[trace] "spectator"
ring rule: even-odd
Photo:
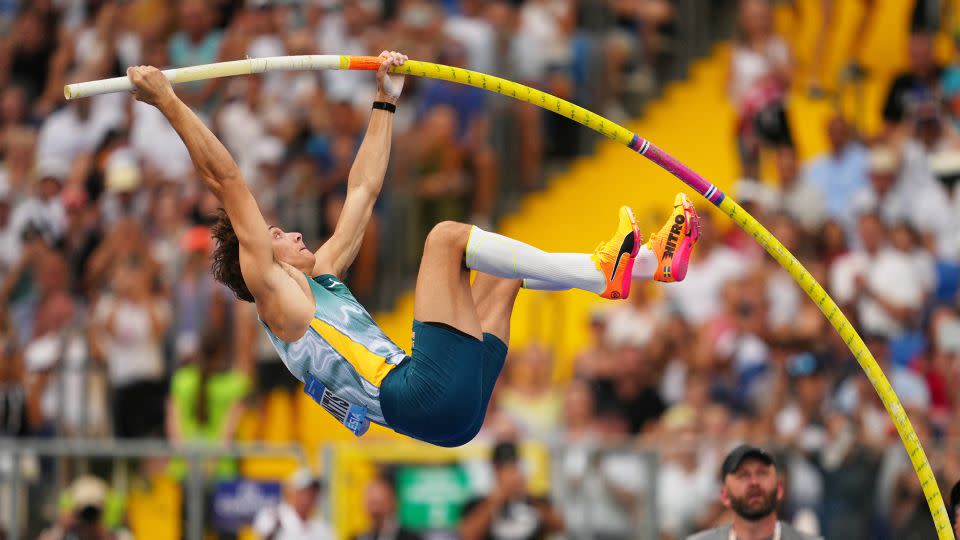
[[[265,540],[331,540],[336,537],[329,526],[317,515],[317,505],[323,489],[322,482],[306,469],[299,469],[286,480],[285,502],[275,507],[262,509],[255,518],[253,528],[258,539]]]
[[[866,425],[857,423],[842,414],[831,414],[825,421],[826,439],[822,449],[813,453],[812,458],[821,472],[825,501],[832,501],[823,507],[821,515],[821,530],[826,538],[863,538],[870,537],[876,500],[862,495],[882,491],[880,463],[880,456],[876,448],[870,445]]]
[[[100,372],[95,370],[89,358],[87,341],[81,326],[82,319],[77,315],[77,305],[66,292],[56,292],[44,299],[38,309],[33,339],[25,346],[24,355],[31,382],[30,391],[40,399],[40,409],[33,422],[36,435],[87,436],[102,435],[106,433],[105,385]]]
[[[487,108],[485,92],[465,85],[453,84],[441,81],[428,81],[421,97],[421,109],[418,117],[428,117],[432,108],[447,105],[456,113],[455,138],[467,178],[464,183],[472,185],[470,201],[470,221],[482,227],[491,225],[494,199],[499,188],[498,166],[493,149],[489,143],[490,123],[484,112]],[[451,39],[444,44],[438,54],[438,62],[457,67],[465,67],[467,60],[467,50],[460,42]]]
[[[951,116],[955,130],[960,127],[960,64],[956,63],[957,53],[960,48],[960,36],[955,31],[953,35],[954,47],[954,63],[945,67],[940,82],[939,90],[945,103],[946,112]]]
[[[812,540],[816,537],[799,531],[777,519],[777,507],[783,497],[783,482],[773,458],[763,449],[747,445],[741,445],[728,454],[721,467],[721,480],[720,499],[725,507],[732,513],[732,524],[719,527],[690,536],[687,540],[720,540],[732,537],[745,539],[780,538],[784,540]]]
[[[170,324],[170,307],[168,301],[151,290],[152,274],[144,263],[125,262],[116,267],[111,280],[114,286],[113,293],[101,297],[94,308],[91,330],[91,343],[96,357],[107,365],[112,395],[113,435],[120,438],[134,438],[161,435],[164,422],[164,397],[166,393],[162,340]]]
[[[629,433],[637,434],[647,429],[651,429],[665,410],[665,405],[654,380],[655,372],[647,356],[648,350],[643,342],[634,340],[619,344],[616,354],[618,358],[612,377],[593,380],[591,384],[598,412],[601,416],[612,415],[618,416],[626,421]]]
[[[464,507],[459,532],[463,540],[544,539],[564,530],[564,520],[548,500],[538,499],[529,495],[519,459],[518,448],[514,442],[500,442],[495,445],[491,459],[495,476],[495,485],[488,496],[470,501]]]
[[[103,522],[103,516],[108,494],[108,485],[97,477],[89,476],[81,476],[72,483],[69,492],[70,505],[68,510],[62,514],[58,522],[45,531],[40,536],[40,540],[70,540],[74,539],[95,540],[120,540],[132,537],[125,531],[113,532],[107,530]]]
[[[932,420],[944,429],[951,425],[951,419],[960,402],[950,389],[956,382],[956,373],[954,367],[960,358],[960,320],[955,309],[948,307],[940,307],[931,312],[926,341],[926,353],[919,367],[922,372],[931,395]]]
[[[590,340],[588,344],[574,359],[575,376],[586,379],[593,379],[606,376],[611,373],[613,361],[613,352],[606,338],[608,326],[609,313],[601,308],[594,308],[591,312],[589,318],[589,332]]]
[[[365,508],[372,526],[367,531],[356,536],[353,540],[421,540],[421,535],[400,526],[397,521],[397,507],[395,487],[391,478],[384,476],[379,476],[368,485],[365,492]]]
[[[180,30],[171,36],[166,47],[171,67],[185,67],[216,62],[220,57],[223,39],[223,31],[215,27],[217,15],[210,0],[180,3],[178,16]],[[186,84],[182,89],[186,103],[204,106],[223,85],[214,80]],[[167,65],[150,63],[152,65]]]
[[[0,312],[0,437],[23,437],[29,433],[29,408],[37,408],[36,400],[29,401],[25,381],[25,373],[22,355],[17,346],[10,319],[5,312]]]
[[[764,374],[767,370],[770,357],[770,347],[766,338],[768,304],[765,290],[751,286],[755,279],[744,278],[729,283],[725,296],[727,301],[725,313],[714,321],[712,331],[714,340],[712,346],[713,366],[726,376],[726,380],[714,380],[714,391],[723,396],[728,405],[742,412],[756,412],[760,410],[764,392]]]
[[[588,384],[576,382],[569,387],[566,399],[564,433],[559,454],[559,476],[554,485],[553,496],[564,519],[568,533],[573,537],[628,538],[642,520],[641,504],[650,484],[644,469],[644,458],[627,447],[598,448],[603,443],[619,443],[627,436],[625,422],[607,422],[595,415],[592,396]]]
[[[61,198],[66,216],[66,228],[60,244],[68,263],[68,275],[73,276],[82,276],[90,257],[102,239],[102,232],[100,228],[98,209],[89,203],[87,192],[81,188],[71,187],[65,189]],[[90,292],[85,289],[82,280],[73,278],[71,285],[71,292],[76,295],[84,296]]]
[[[24,88],[14,84],[12,84],[0,91],[0,148],[8,148],[9,139],[17,129],[29,128],[33,125],[27,107],[28,103]]]
[[[12,204],[9,189],[0,186],[0,283],[2,283],[7,274],[14,266],[18,262],[19,256],[19,242],[15,232],[11,226],[10,220]]]
[[[124,104],[128,98],[121,93],[98,95],[91,98],[72,101],[48,116],[39,131],[36,152],[38,163],[48,159],[56,159],[65,162],[68,166],[76,160],[94,151],[110,130],[118,128],[124,121]],[[77,73],[69,77],[73,80],[88,80],[90,76],[83,73]],[[84,133],[85,137],[76,137],[75,133]]]
[[[895,190],[900,169],[899,158],[893,150],[887,147],[877,146],[870,151],[869,164],[869,185],[856,194],[852,202],[855,213],[875,213],[880,215],[884,223],[889,226],[906,219],[909,215],[908,200],[900,193]]]
[[[811,182],[800,172],[796,150],[793,146],[779,146],[776,151],[776,161],[779,184],[779,189],[777,206],[793,219],[799,223],[803,230],[809,233],[818,231],[823,225],[827,218],[826,198],[822,189]]]
[[[793,76],[791,53],[788,44],[774,32],[772,6],[769,0],[742,0],[739,4],[739,34],[731,59],[728,83],[730,96],[737,110],[737,138],[742,168],[742,177],[758,178],[759,153],[763,145],[783,145],[792,143],[792,139],[783,102]]]
[[[837,259],[830,268],[830,291],[840,305],[855,307],[860,323],[864,330],[893,338],[898,337],[905,332],[922,306],[924,298],[924,287],[922,281],[914,278],[914,264],[909,256],[888,246],[886,240],[886,227],[877,213],[864,213],[859,218],[861,248]]]
[[[457,3],[457,11],[446,17],[444,24],[444,33],[447,38],[460,41],[466,49],[466,61],[465,65],[468,69],[484,73],[494,73],[496,69],[495,62],[495,30],[490,22],[484,15],[484,3],[478,0],[461,0]]]
[[[172,443],[203,442],[226,446],[233,443],[239,423],[244,411],[243,399],[248,394],[251,384],[249,374],[231,366],[223,333],[209,328],[203,335],[195,353],[189,356],[194,360],[176,370],[171,381],[170,396],[167,402],[167,437]],[[237,474],[235,462],[226,458],[217,463],[215,475],[219,478],[232,478]]]
[[[889,341],[885,336],[872,333],[862,333],[864,342],[872,353],[878,365],[886,375],[905,408],[919,411],[925,414],[929,410],[931,402],[930,391],[924,378],[912,370],[901,366],[891,365],[889,358]],[[873,391],[857,380],[862,379],[861,374],[856,373],[849,377],[837,388],[835,398],[838,409],[845,412],[851,412],[857,409],[863,401],[872,398]]]
[[[61,78],[67,66],[69,58],[65,49],[59,46],[57,27],[59,22],[59,14],[50,7],[39,5],[21,11],[15,21],[7,42],[0,49],[0,87],[4,87],[10,82],[21,85],[29,96],[38,96],[34,109],[41,115],[49,112],[59,95],[59,89],[62,85]]]
[[[670,451],[664,453],[664,460],[659,468],[657,478],[657,501],[658,515],[663,516],[660,520],[661,538],[683,538],[690,532],[714,499],[715,485],[713,473],[717,464],[709,459],[702,459],[697,442],[697,413],[690,407],[674,407],[664,415],[662,434],[674,443]],[[707,395],[703,384],[703,396]]]
[[[898,75],[892,82],[889,88],[883,110],[883,116],[888,130],[909,124],[924,105],[935,104],[939,94],[939,82],[943,74],[943,67],[938,64],[935,58],[933,37],[925,31],[911,33],[908,44],[909,70]]]
[[[504,386],[498,398],[499,408],[519,426],[522,436],[545,440],[557,427],[560,413],[561,399],[556,388],[551,385],[553,366],[551,353],[542,346],[534,344],[522,351],[519,356],[507,364],[507,370],[503,382]]]
[[[175,355],[178,361],[183,361],[194,355],[203,336],[207,334],[218,335],[222,340],[230,336],[231,313],[234,302],[232,293],[225,287],[215,281],[209,271],[210,254],[213,246],[209,228],[204,226],[195,226],[185,232],[181,238],[180,247],[185,258],[182,269],[173,285],[172,298],[174,321],[173,335]]]
[[[829,153],[816,158],[807,165],[805,178],[824,194],[827,212],[830,218],[838,221],[846,226],[853,226],[849,219],[849,202],[858,192],[867,186],[868,162],[868,152],[854,137],[850,126],[842,116],[836,115],[829,119],[826,128],[830,149]]]
[[[69,162],[54,157],[38,162],[38,169],[35,195],[28,198],[16,206],[11,217],[11,228],[15,237],[21,236],[28,227],[36,229],[41,233],[48,244],[56,242],[64,232],[66,223],[66,218],[63,206],[59,196],[69,171]]]
[[[90,257],[83,278],[88,289],[98,291],[108,288],[112,283],[110,279],[120,266],[135,265],[152,280],[157,271],[157,266],[150,252],[150,244],[146,237],[143,223],[128,216],[122,216],[106,230],[103,238]]]

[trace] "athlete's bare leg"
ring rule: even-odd
[[[449,325],[478,339],[482,339],[482,328],[471,290],[468,271],[464,264],[464,256],[471,229],[470,225],[452,222],[441,222],[435,226],[427,236],[416,285],[414,312],[414,318],[422,322],[436,322]]]
[[[522,280],[501,278],[483,273],[478,273],[472,287],[472,294],[483,332],[493,334],[505,344],[509,344],[510,321],[516,298],[523,282]]]

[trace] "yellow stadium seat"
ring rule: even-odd
[[[172,479],[163,474],[154,476],[148,485],[135,488],[131,491],[128,500],[128,515],[131,531],[136,538],[148,538],[152,540],[175,540],[181,538],[182,529],[181,522],[181,487]]]

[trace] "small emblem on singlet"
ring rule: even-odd
[[[369,428],[370,423],[367,417],[366,408],[349,402],[333,393],[311,374],[306,382],[304,391],[333,416],[357,436],[363,436]]]

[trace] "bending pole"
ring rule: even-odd
[[[928,459],[899,399],[862,339],[826,291],[801,264],[772,234],[730,197],[691,169],[647,140],[619,125],[570,102],[527,86],[497,77],[460,68],[409,59],[404,65],[391,67],[391,72],[443,80],[473,86],[521,100],[569,118],[626,146],[668,171],[714,204],[757,241],[793,278],[817,305],[850,349],[882,401],[897,430],[915,471],[927,502],[940,540],[955,540],[945,506]],[[178,83],[221,77],[274,71],[335,69],[348,70],[376,70],[382,61],[376,56],[307,55],[240,60],[167,70],[163,72],[171,82]],[[110,79],[65,85],[64,94],[68,100],[105,93],[132,90],[133,86],[126,76]]]

